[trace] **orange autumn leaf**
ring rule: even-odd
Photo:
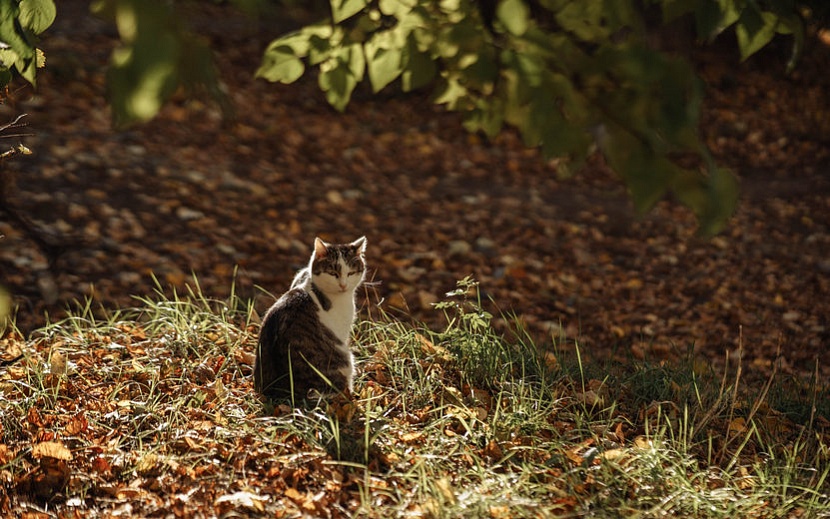
[[[87,430],[89,425],[87,420],[82,412],[72,418],[68,424],[66,425],[64,429],[67,434],[71,436],[75,436]]]
[[[34,458],[51,458],[68,461],[72,459],[72,455],[68,448],[61,442],[57,441],[45,441],[33,446],[31,453]]]

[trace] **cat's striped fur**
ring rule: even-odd
[[[355,315],[354,292],[364,279],[366,238],[362,237],[348,244],[329,244],[316,237],[313,252],[308,266],[297,273],[289,290],[266,312],[262,324],[254,369],[255,388],[266,396],[274,398],[290,398],[294,401],[304,400],[312,392],[326,394],[351,390],[354,373],[354,362],[349,346],[351,330]]]

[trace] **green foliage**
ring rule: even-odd
[[[277,39],[266,50],[256,75],[273,82],[294,83],[311,67],[318,70],[318,85],[334,109],[345,110],[357,85],[367,77],[374,93],[397,83],[404,92],[432,86],[436,103],[463,114],[465,129],[494,136],[506,126],[517,128],[527,146],[539,148],[545,158],[560,157],[562,172],[578,169],[597,146],[628,185],[635,207],[644,212],[669,192],[696,212],[704,235],[722,230],[737,201],[737,184],[733,174],[715,165],[697,131],[703,89],[688,63],[662,54],[648,44],[649,27],[644,14],[651,5],[661,10],[664,22],[686,16],[693,18],[700,39],[709,40],[729,29],[735,33],[742,59],[748,58],[781,34],[793,37],[792,68],[805,43],[804,16],[828,17],[830,9],[820,0],[652,0],[645,5],[634,0],[440,0],[330,0],[330,18]],[[95,0],[93,10],[114,20],[123,44],[114,51],[108,80],[114,120],[121,125],[150,120],[180,87],[205,90],[228,111],[229,104],[219,85],[211,53],[205,43],[185,28],[174,3],[157,0]],[[0,0],[0,86],[9,83],[13,70],[34,84],[36,67],[44,64],[43,54],[34,47],[34,38],[55,20],[53,0]],[[237,0],[237,4],[255,12],[263,0]]]
[[[181,25],[181,20],[170,3],[157,0],[99,0],[93,4],[93,11],[110,18],[116,23],[122,45],[113,51],[108,77],[108,88],[113,118],[119,126],[152,119],[180,86],[189,90],[204,89],[226,109],[228,104],[219,86],[211,52],[207,44]]]
[[[504,381],[506,377],[514,377],[536,382],[544,379],[545,372],[537,347],[532,343],[521,341],[513,343],[507,341],[494,330],[491,323],[493,316],[483,308],[477,282],[469,276],[457,282],[457,289],[446,294],[448,299],[435,304],[435,308],[444,312],[449,324],[444,332],[431,334],[436,343],[446,346],[447,350],[454,355],[456,364],[464,382],[476,387],[494,388]]]
[[[309,66],[319,68],[319,84],[333,108],[344,111],[357,84],[367,75],[374,93],[397,81],[405,92],[433,84],[435,102],[464,114],[465,129],[495,137],[506,125],[518,128],[527,147],[539,147],[546,158],[564,157],[563,169],[578,168],[597,144],[613,168],[626,180],[637,209],[644,211],[670,191],[698,214],[704,234],[720,231],[732,211],[738,194],[734,176],[714,165],[696,131],[703,89],[689,65],[647,47],[645,22],[634,1],[589,0],[577,2],[554,1],[531,3],[520,0],[501,0],[488,20],[478,4],[469,0],[386,0],[378,2],[331,0],[332,19],[306,27],[273,41],[266,51],[257,75],[273,82],[292,83],[301,77]],[[678,153],[699,157],[695,168],[682,168],[671,158]],[[667,17],[684,14],[668,0],[664,4]]]
[[[5,87],[13,79],[13,73],[18,74],[30,83],[35,85],[36,69],[45,65],[45,55],[36,46],[36,36],[44,31],[53,23],[56,13],[55,5],[52,0],[0,0],[0,87]]]
[[[805,35],[802,12],[810,12],[813,8],[828,9],[819,2],[801,2],[793,0],[771,0],[767,1],[747,0],[657,0],[663,10],[664,19],[670,21],[680,16],[690,14],[694,16],[699,37],[705,40],[711,40],[728,29],[733,28],[736,36],[742,60],[746,59],[764,47],[777,35],[793,35],[793,44],[791,58],[788,64],[788,69],[792,69],[803,48]]]

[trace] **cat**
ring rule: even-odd
[[[349,347],[352,327],[356,313],[355,292],[364,280],[366,267],[365,256],[367,241],[362,237],[348,244],[329,244],[317,237],[314,242],[314,248],[308,265],[296,274],[288,291],[267,311],[261,326],[254,368],[254,386],[257,391],[272,399],[289,398],[292,402],[305,399],[314,394],[350,393],[353,388],[354,359]]]

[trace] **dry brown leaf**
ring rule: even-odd
[[[616,438],[616,441],[620,443],[624,443],[625,439],[625,435],[623,429],[623,423],[619,421],[615,429],[614,434]]]
[[[546,351],[544,355],[544,362],[546,367],[551,371],[556,371],[560,368],[559,362],[556,356],[553,352]]]
[[[728,428],[730,432],[737,433],[742,433],[746,431],[747,427],[746,420],[742,417],[737,417],[732,420],[729,424]]]
[[[602,396],[593,390],[589,390],[584,392],[575,394],[577,399],[580,403],[589,406],[599,406],[603,405],[604,400]]]
[[[503,456],[503,451],[499,445],[495,440],[491,440],[482,451],[482,455],[488,458],[495,460],[500,460]]]
[[[4,465],[12,461],[15,457],[15,452],[6,445],[4,444],[0,444],[0,465]]]
[[[601,453],[601,457],[606,460],[612,461],[617,460],[623,457],[627,454],[627,450],[623,449],[610,449]]]
[[[412,443],[420,441],[423,437],[423,433],[418,431],[414,431],[406,433],[401,436],[401,441],[405,443]]]
[[[437,487],[441,494],[447,502],[454,503],[456,502],[456,498],[455,493],[450,480],[448,477],[443,477],[435,481],[435,486]]]
[[[36,407],[30,407],[27,413],[27,422],[31,425],[37,427],[44,427],[43,420],[39,412]]]
[[[33,457],[38,458],[51,458],[68,461],[72,459],[72,455],[68,448],[61,442],[57,441],[46,441],[34,445],[31,452]]]
[[[62,376],[67,374],[67,361],[65,356],[60,351],[54,350],[50,356],[50,373],[55,376]]]
[[[0,365],[11,363],[22,357],[23,353],[19,342],[11,339],[0,340]]]
[[[636,448],[643,450],[651,449],[654,446],[651,440],[644,436],[636,436],[633,443]]]
[[[68,466],[66,460],[52,457],[43,457],[40,461],[40,466],[21,477],[18,483],[18,487],[21,491],[33,494],[42,499],[50,499],[65,489],[70,479],[70,471]]]
[[[256,354],[250,351],[238,349],[234,353],[234,358],[238,364],[249,366],[253,366],[255,362],[256,358]]]
[[[71,436],[75,436],[87,430],[88,428],[88,422],[83,413],[83,411],[70,419],[69,423],[65,427],[64,429],[67,434]]]
[[[235,509],[242,509],[257,512],[264,512],[265,508],[265,504],[268,500],[268,496],[263,496],[245,491],[239,491],[232,494],[226,494],[219,497],[214,501],[214,507],[220,515]]]

